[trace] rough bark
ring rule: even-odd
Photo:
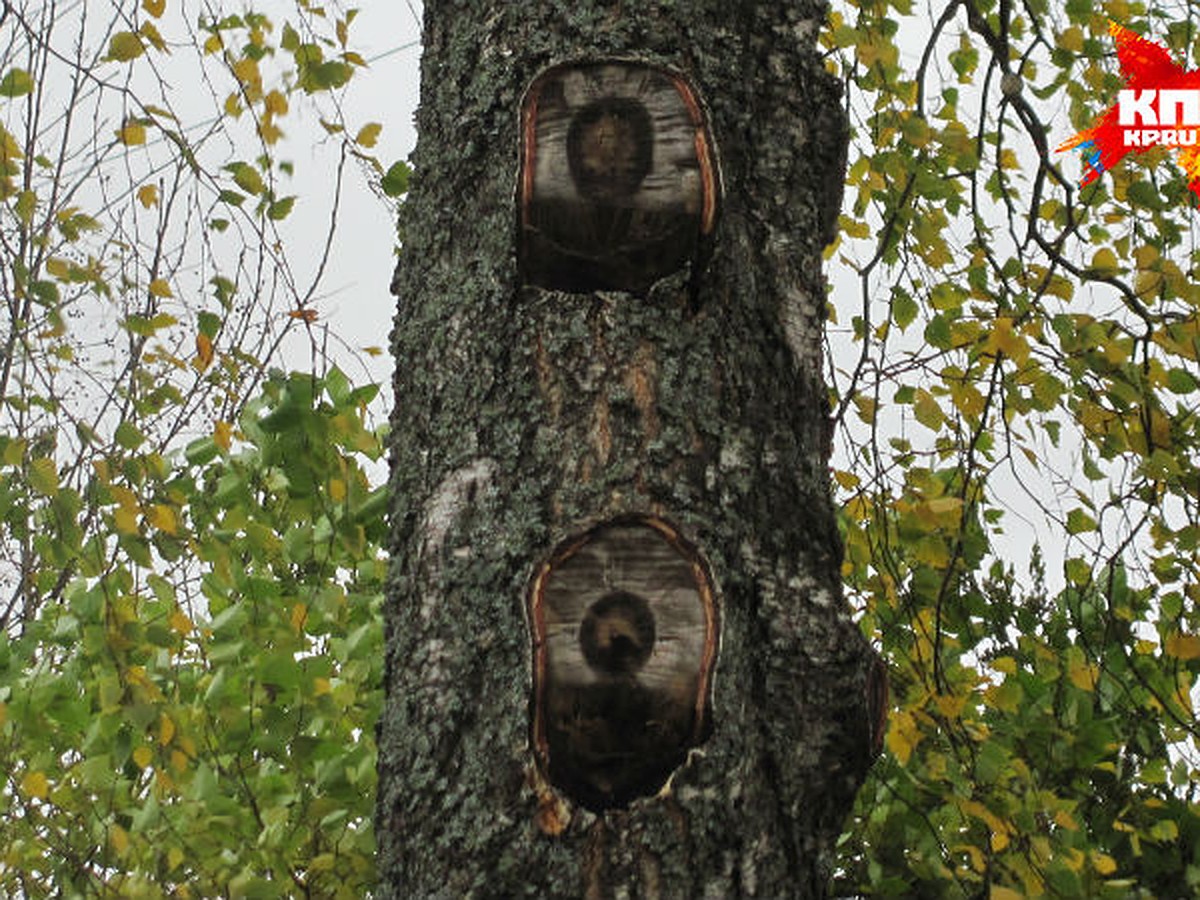
[[[823,897],[835,838],[873,755],[864,686],[872,655],[843,601],[838,578],[840,555],[826,468],[826,397],[820,374],[825,291],[820,256],[839,206],[846,136],[837,92],[813,48],[823,6],[804,2],[427,2],[415,176],[402,223],[404,246],[393,286],[397,301],[392,462],[394,567],[386,613],[388,699],[379,732],[378,862],[382,897]],[[537,772],[530,743],[531,645],[524,604],[534,571],[564,538],[626,513],[662,516],[706,557],[716,587],[721,626],[710,735],[662,793],[598,815],[562,799]],[[520,287],[515,248],[519,109],[523,90],[544,67],[572,58],[639,58],[684,73],[706,99],[725,191],[709,259],[697,279],[685,272],[659,282],[643,297],[617,292],[574,294]]]

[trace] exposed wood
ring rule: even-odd
[[[623,61],[560,64],[537,76],[523,100],[521,199],[522,265],[526,281],[540,287],[578,292],[603,289],[643,292],[658,280],[697,259],[701,240],[713,230],[719,189],[714,154],[702,107],[694,90],[682,76],[653,66]]]
[[[533,645],[533,742],[540,763],[550,782],[590,809],[622,806],[638,796],[652,796],[662,789],[671,773],[686,760],[688,751],[707,736],[710,677],[716,657],[718,627],[713,588],[701,556],[670,526],[658,519],[628,519],[594,528],[581,537],[571,539],[542,566],[530,589],[529,614]]]

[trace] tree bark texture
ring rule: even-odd
[[[824,896],[836,837],[874,754],[864,686],[873,656],[841,596],[839,546],[827,480],[827,400],[821,376],[825,287],[820,259],[840,206],[846,136],[839,95],[813,47],[825,8],[811,2],[567,2],[427,0],[415,174],[401,224],[404,243],[393,286],[397,300],[392,465],[394,563],[386,614],[387,702],[379,730],[378,841],[381,897],[800,898]],[[563,541],[600,523],[633,515],[668,520],[707,562],[720,623],[708,736],[661,792],[596,814],[556,790],[536,764],[531,739],[533,660],[527,602],[534,575]],[[725,186],[704,269],[668,276],[641,296],[617,291],[570,293],[522,286],[516,250],[522,92],[546,66],[588,59],[637,59],[684,75],[705,101]]]

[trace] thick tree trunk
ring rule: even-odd
[[[826,469],[827,417],[821,366],[824,291],[820,256],[838,210],[846,136],[836,90],[813,47],[824,7],[806,2],[427,2],[416,174],[403,219],[404,246],[395,281],[394,572],[387,608],[387,703],[380,727],[378,831],[381,897],[815,897],[824,895],[834,840],[873,755],[865,685],[873,656],[843,601],[838,579],[840,556]],[[720,638],[714,673],[697,690],[711,693],[701,745],[655,796],[601,800],[554,786],[532,737],[535,656],[530,590],[564,540],[628,515],[672,523],[701,582],[709,578]],[[517,257],[521,104],[537,73],[564,60],[637,59],[685,76],[704,99],[721,165],[723,197],[704,270],[667,276],[642,296],[617,291],[569,293],[522,286]]]

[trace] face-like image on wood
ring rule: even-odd
[[[535,682],[533,737],[539,762],[549,781],[577,802],[595,810],[626,804],[637,797],[655,795],[707,733],[710,686],[717,641],[717,625],[712,586],[704,562],[671,526],[656,519],[620,521],[595,528],[561,547],[541,569],[530,592]]]
[[[568,64],[552,68],[537,78],[528,90],[522,106],[522,148],[519,186],[521,259],[525,282],[546,288],[580,293],[600,289],[642,292],[659,279],[686,266],[714,225],[718,184],[711,139],[697,95],[683,77],[654,67],[626,62]]]
[[[618,205],[634,195],[651,169],[653,153],[653,123],[645,105],[628,98],[608,97],[595,101],[572,118],[567,132],[567,156],[572,178],[580,195],[599,204]]]

